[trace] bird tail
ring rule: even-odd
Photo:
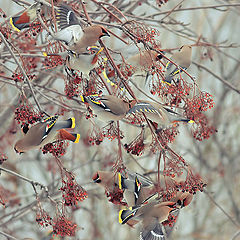
[[[36,16],[36,11],[39,10],[42,5],[43,4],[38,2],[36,3],[35,3],[28,8],[29,9],[25,11],[20,15],[15,17],[11,17],[9,21],[10,21],[10,25],[12,26],[14,30],[18,31],[18,32],[25,28],[28,28],[33,20],[35,19],[37,15]]]
[[[76,125],[75,121],[76,122],[74,117],[72,117],[66,120],[68,122],[68,126],[66,128],[75,128]],[[68,126],[69,126],[69,127]]]
[[[78,134],[70,133],[64,129],[60,129],[59,132],[58,139],[61,140],[69,140],[75,143],[78,143],[80,138],[80,134]]]
[[[130,209],[120,210],[119,213],[119,223],[124,224],[133,217],[136,213],[139,207],[138,206],[134,206],[132,207],[128,208]]]
[[[85,96],[83,95],[81,95],[80,98],[83,103],[84,103],[88,102]]]
[[[26,28],[27,28],[31,25],[30,24],[29,22],[23,22],[21,21],[21,17],[24,15],[22,14],[27,14],[25,13],[21,14],[23,15],[18,16],[14,17],[11,17],[9,21],[11,26],[13,27],[13,29],[19,32],[23,29]]]

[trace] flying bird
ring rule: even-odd
[[[68,45],[68,49],[77,54],[80,54],[86,51],[87,47],[92,46],[94,46],[99,39],[104,36],[110,36],[107,30],[107,29],[100,25],[93,25],[83,28],[80,24],[75,14],[71,8],[65,5],[61,5],[59,8],[57,15],[57,21],[59,30],[56,34],[55,32],[54,38],[57,40],[63,41]]]

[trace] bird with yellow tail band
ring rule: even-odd
[[[85,77],[89,77],[90,72],[97,66],[98,58],[100,53],[102,52],[103,48],[101,48],[96,46],[87,47],[87,48],[85,53],[78,54],[71,52],[73,51],[68,51],[68,55],[66,60],[65,69],[68,75],[72,76],[73,75],[73,71],[80,71],[83,75]]]
[[[157,198],[158,194],[158,183],[150,180],[144,176],[141,175],[137,173],[129,173],[132,175],[129,175],[129,179],[133,179],[134,176],[137,176],[137,180],[138,180],[141,186],[139,190],[137,192],[137,198],[134,198],[133,194],[129,193],[127,192],[129,191],[124,191],[124,198],[127,202],[129,207],[130,206],[134,206],[143,204],[147,204],[151,202]],[[177,186],[181,185],[181,180],[177,180],[173,178],[166,176],[160,175],[159,178],[159,186],[161,186],[161,191],[165,191],[168,189],[175,189],[178,187]],[[193,198],[193,194],[186,192],[176,191],[176,194],[169,200],[172,202],[178,202],[179,206],[184,207],[190,204]]]
[[[35,124],[28,129],[25,129],[25,133],[24,137],[17,141],[14,147],[14,148],[17,153],[21,153],[29,151],[29,150],[38,149],[42,147],[48,143],[50,143],[57,140],[69,140],[76,143],[79,142],[80,134],[77,134],[71,133],[64,129],[73,128],[71,129],[75,128],[75,118],[73,117],[69,119],[60,121],[59,119],[58,121],[58,116],[54,116],[42,120],[42,121]]]
[[[19,32],[20,31],[25,28],[28,28],[33,21],[37,18],[37,12],[40,12],[42,4],[43,3],[35,3],[32,5],[23,12],[20,16],[12,17],[11,16],[10,21],[9,19],[11,25],[14,29],[15,30]]]
[[[166,65],[166,68],[164,76],[164,82],[171,84],[173,78],[182,71],[178,66],[185,70],[191,65],[192,51],[192,47],[189,45],[183,45],[179,50],[179,51],[173,54],[171,58],[171,61],[173,62],[168,61]],[[174,62],[175,64],[171,63]]]
[[[147,187],[151,185],[152,183],[141,175],[137,173],[128,172],[126,176],[122,176],[124,175],[120,173],[114,174],[113,172],[107,171],[97,171],[93,176],[92,178],[94,182],[105,188],[105,190],[112,192],[117,189],[123,190],[123,196],[128,206],[132,206],[138,204],[139,200],[138,202],[139,197],[138,195],[141,191],[142,187]]]
[[[92,109],[94,114],[97,115],[97,118],[103,121],[111,122],[114,121],[120,120],[124,118],[126,114],[132,106],[130,102],[127,101],[112,95],[105,95],[99,96],[101,95],[91,95],[87,96],[80,96],[82,102],[87,103],[89,104]]]
[[[68,50],[70,50],[78,54],[85,52],[87,47],[95,45],[96,43],[101,37],[106,36],[110,36],[107,30],[103,26],[99,25],[92,25],[84,28],[80,25],[79,21],[74,12],[69,6],[63,4],[59,6],[59,7],[56,19],[58,24],[59,31],[55,33],[53,37],[57,40],[64,41],[68,46]]]
[[[165,107],[161,104],[156,102],[145,100],[138,100],[137,104],[136,101],[132,100],[131,105],[134,106],[128,110],[127,116],[132,115],[142,115],[142,113],[144,113],[148,120],[158,124],[158,129],[160,129],[168,127],[173,124],[179,122],[186,122],[191,124],[192,120],[182,117],[177,113]],[[135,101],[135,104],[134,105],[134,101]]]

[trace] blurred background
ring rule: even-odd
[[[209,138],[200,142],[193,138],[189,126],[183,126],[179,128],[180,133],[170,146],[189,163],[195,171],[199,173],[207,184],[206,190],[209,194],[198,192],[194,197],[192,203],[181,211],[177,222],[173,229],[170,239],[185,240],[213,240],[240,239],[240,138],[240,123],[239,119],[240,109],[240,56],[239,43],[240,5],[239,1],[215,0],[209,1],[205,0],[199,1],[190,0],[176,1],[171,0],[167,1],[144,0],[140,1],[117,1],[106,1],[119,8],[129,20],[136,20],[157,29],[160,34],[156,38],[160,43],[162,49],[177,49],[185,44],[193,45],[192,63],[188,71],[195,78],[199,88],[212,94],[216,106],[206,112],[211,123],[218,131]],[[77,130],[81,135],[81,141],[77,144],[70,144],[65,155],[61,158],[65,167],[73,172],[78,183],[88,191],[88,199],[79,203],[76,209],[68,212],[79,227],[75,237],[66,237],[62,239],[79,239],[84,240],[103,239],[126,240],[139,239],[139,233],[140,225],[133,228],[118,223],[118,207],[108,202],[103,189],[95,185],[91,180],[93,173],[98,170],[111,170],[112,165],[115,161],[118,148],[117,139],[112,140],[106,139],[99,145],[91,145],[86,143],[88,134],[93,128],[104,124],[94,118],[94,126],[81,114],[84,107],[64,97],[63,65],[48,71],[43,66],[39,68],[38,83],[40,87],[34,85],[35,93],[44,110],[52,114],[62,111],[65,105],[69,107],[70,111],[65,111],[64,118],[75,116],[77,123]],[[34,150],[21,155],[16,154],[13,147],[17,139],[21,137],[20,127],[14,119],[14,112],[19,103],[21,94],[20,87],[26,89],[26,94],[30,94],[26,86],[9,80],[3,76],[12,76],[11,70],[15,71],[17,66],[5,46],[1,42],[0,49],[0,152],[9,158],[1,166],[49,187],[49,192],[52,198],[59,202],[61,195],[59,191],[61,177],[54,158],[51,154],[43,155],[42,150]],[[18,239],[28,238],[37,239],[49,239],[48,234],[52,228],[43,228],[36,224],[35,218],[37,209],[35,193],[30,183],[1,170],[0,183],[0,197],[6,201],[6,206],[0,206],[0,231],[8,234]],[[143,155],[139,157],[129,154],[123,149],[123,160],[128,169],[141,173],[157,170],[158,155],[145,151]],[[104,40],[107,46],[126,57],[139,51],[133,43],[127,45],[112,36],[109,40]],[[9,17],[21,11],[25,1],[10,1],[0,0],[0,8],[6,13],[7,18],[1,17],[1,30],[8,25],[3,25]],[[85,0],[89,16],[95,20],[109,22],[109,16],[92,1]],[[139,130],[120,121],[120,127],[124,136],[122,143],[129,143],[139,134]],[[48,212],[56,211],[39,187],[38,191],[42,198],[41,203]],[[110,28],[114,33],[121,35],[120,31]],[[0,235],[0,239],[15,239],[11,238]],[[139,84],[141,88],[148,92],[148,88]],[[132,86],[133,91],[140,96],[139,92]],[[35,107],[32,97],[28,101]],[[57,94],[48,90],[57,90]],[[14,43],[17,39],[9,39]],[[45,85],[46,89],[40,88]],[[44,97],[41,92],[49,98]]]

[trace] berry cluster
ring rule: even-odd
[[[22,103],[20,106],[15,109],[15,119],[18,123],[19,124],[24,125],[25,123],[32,124],[33,124],[39,121],[43,118],[43,114],[38,111],[34,110],[32,106],[27,104],[28,103]]]
[[[63,140],[57,140],[57,141],[53,143],[49,143],[45,145],[44,146],[42,149],[43,154],[47,154],[48,152],[52,154],[53,156],[58,157],[63,156],[66,152],[66,150],[69,145],[69,143],[67,141]]]
[[[82,187],[78,184],[77,183],[74,176],[71,174],[67,174],[67,179],[65,180],[62,179],[62,186],[60,189],[62,192],[62,196],[64,200],[64,204],[67,206],[73,206],[77,205],[80,200],[80,202],[86,199],[88,195],[87,194],[83,187]]]

